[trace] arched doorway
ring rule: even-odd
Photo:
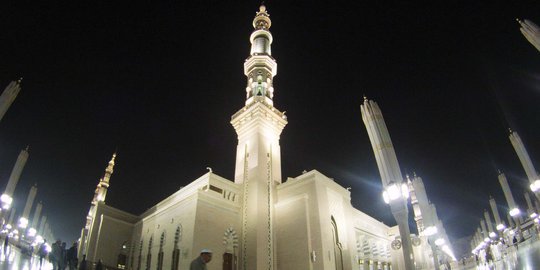
[[[342,245],[339,240],[339,236],[337,226],[335,220],[333,216],[331,216],[332,232],[333,241],[334,245],[334,249],[335,267],[336,270],[343,270],[343,260],[342,249]]]

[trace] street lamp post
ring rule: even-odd
[[[383,117],[377,103],[364,98],[364,102],[361,106],[362,118],[367,130],[372,146],[380,174],[383,187],[383,198],[390,206],[392,213],[398,225],[402,243],[404,261],[406,270],[414,270],[413,256],[413,252],[408,221],[408,210],[407,206],[408,190],[407,184],[403,182],[403,177],[401,173],[398,161]]]

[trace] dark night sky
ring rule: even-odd
[[[272,19],[273,55],[278,63],[278,74],[275,78],[275,107],[287,113],[289,122],[281,137],[284,177],[296,177],[304,170],[316,169],[346,187],[352,187],[352,205],[389,225],[395,223],[381,197],[380,177],[359,109],[364,94],[378,103],[383,112],[404,174],[415,172],[423,178],[430,198],[435,204],[451,238],[456,239],[473,233],[492,193],[502,208],[506,204],[496,176],[499,168],[505,171],[518,202],[523,203],[523,190],[528,186],[523,170],[507,136],[508,126],[518,131],[537,167],[540,153],[540,54],[521,34],[514,18],[527,18],[540,23],[540,3],[536,1],[514,1],[499,5],[477,2],[413,4],[378,1],[354,1],[344,4],[327,1],[268,1],[267,6]],[[55,234],[66,241],[75,241],[84,222],[94,190],[113,152],[118,149],[117,163],[106,203],[137,215],[203,174],[209,165],[219,175],[233,179],[236,133],[229,123],[231,115],[243,106],[245,99],[245,80],[243,62],[249,54],[251,23],[259,1],[163,1],[159,3],[136,4],[71,1],[62,5],[48,2],[37,2],[30,5],[14,2],[3,6],[0,15],[0,87],[4,88],[11,80],[24,76],[23,89],[0,124],[0,186],[4,187],[19,151],[30,144],[30,157],[16,191],[16,208],[21,212],[29,187],[36,182],[39,188],[37,198],[41,200]]]

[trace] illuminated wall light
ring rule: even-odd
[[[442,238],[437,238],[439,239],[435,240],[435,244],[438,246],[442,246],[441,245],[445,244],[445,240]]]
[[[506,228],[504,224],[500,223],[502,224],[498,224],[496,227],[497,230],[500,231],[504,230]]]
[[[494,232],[490,232],[489,235],[491,238],[494,238],[498,235]]]
[[[533,212],[534,213],[530,214],[530,218],[533,219],[537,217],[538,215],[537,214]]]

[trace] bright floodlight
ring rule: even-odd
[[[32,237],[36,236],[37,231],[35,230],[37,229],[32,228],[31,227],[28,231],[27,235],[30,237]]]
[[[23,217],[22,216],[19,220],[19,227],[22,228],[26,228],[28,225],[28,219],[27,219]]]
[[[9,230],[13,229],[12,228],[11,224],[6,224],[5,227]]]
[[[513,208],[513,209],[509,211],[510,216],[514,217],[520,214],[520,210],[517,208]]]
[[[483,241],[487,243],[491,241],[489,237],[487,237],[484,239],[485,240]]]
[[[534,181],[530,186],[530,187],[533,192],[536,192],[540,190],[540,179],[538,179]]]
[[[389,204],[390,202],[400,198],[400,197],[407,198],[408,198],[409,194],[409,192],[408,187],[406,183],[402,184],[401,187],[394,183],[391,183],[391,184],[387,186],[383,193],[383,198],[385,202],[385,203]]]
[[[44,244],[45,246],[45,250],[48,252],[46,253],[50,253],[52,250],[51,246],[46,243]]]
[[[514,230],[510,230],[509,233],[509,235],[514,235],[515,233],[515,231]]]
[[[494,232],[490,232],[489,235],[491,238],[494,238],[498,235]]]
[[[10,196],[6,194],[2,194],[0,197],[0,202],[2,202],[2,208],[5,209],[9,209],[13,200],[14,199]]]
[[[44,241],[43,237],[41,235],[37,235],[35,241],[39,244],[43,243]]]
[[[438,246],[442,246],[441,245],[445,244],[445,240],[442,238],[437,238],[439,239],[435,240],[435,244]]]
[[[537,223],[540,223],[540,219],[538,217],[533,220]]]
[[[408,198],[409,196],[409,192],[408,185],[405,183],[403,183],[401,187],[401,191],[403,198]]]
[[[427,227],[424,231],[424,235],[426,236],[430,236],[435,235],[438,231],[436,226],[431,226]]]
[[[530,214],[530,218],[533,219],[537,217],[538,215],[534,212]]]
[[[500,231],[504,230],[506,228],[504,224],[500,223],[502,224],[498,224],[496,227],[497,230]]]

